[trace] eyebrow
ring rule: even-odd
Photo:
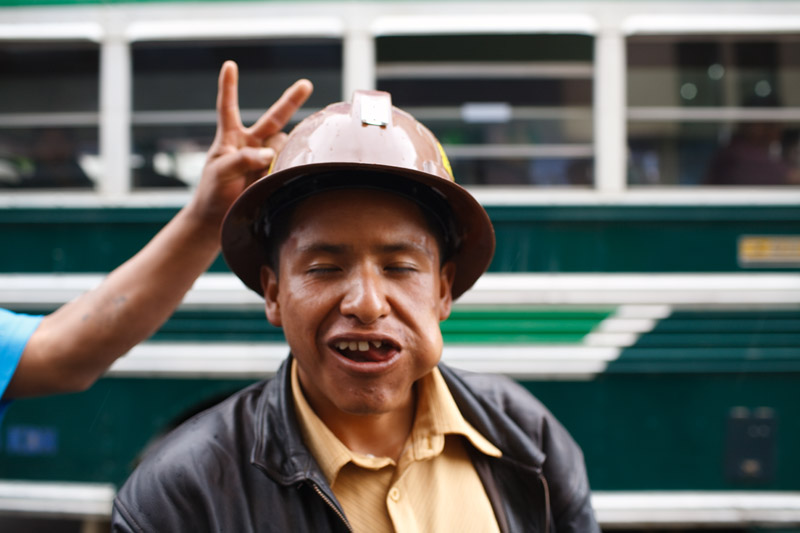
[[[298,252],[302,254],[317,253],[328,253],[334,255],[339,255],[345,253],[352,248],[351,246],[322,243],[312,243],[298,247]]]
[[[352,251],[355,248],[351,245],[326,243],[322,242],[314,242],[307,245],[299,246],[298,251],[302,254],[325,253],[333,255],[342,255]],[[411,242],[399,242],[381,245],[377,247],[378,251],[382,253],[415,252],[433,258],[433,255],[427,247]]]

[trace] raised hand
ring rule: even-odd
[[[297,80],[251,127],[245,127],[241,121],[238,99],[238,65],[232,61],[226,61],[220,70],[217,101],[217,128],[215,138],[209,150],[200,183],[189,208],[207,223],[218,227],[229,206],[253,181],[265,175],[276,153],[284,145],[286,134],[281,131],[293,115],[309,97],[313,89],[311,82],[305,79]]]

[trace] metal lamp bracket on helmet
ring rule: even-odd
[[[390,125],[391,121],[391,113],[392,107],[390,94],[386,93],[359,91],[356,95],[360,101],[360,118],[363,125],[371,125],[383,127]]]

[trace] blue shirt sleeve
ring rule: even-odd
[[[35,316],[16,313],[0,308],[0,396],[1,398],[16,369],[20,358],[27,342],[41,321],[44,316]],[[7,405],[9,401],[0,401],[0,420]]]

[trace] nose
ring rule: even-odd
[[[355,318],[362,324],[370,324],[389,313],[389,305],[380,275],[374,268],[364,267],[357,270],[349,277],[346,291],[340,303],[340,311],[344,316]]]

